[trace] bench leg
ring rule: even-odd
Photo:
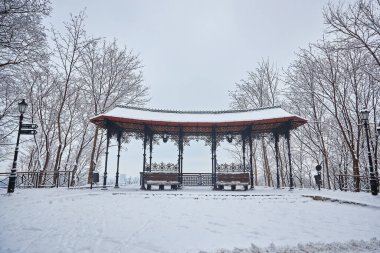
[[[246,184],[244,187],[245,192],[246,191],[248,190],[248,186]]]
[[[147,190],[151,190],[151,185],[147,185]]]
[[[231,189],[232,191],[236,190],[236,185],[231,185]]]
[[[176,185],[171,185],[171,189],[173,190],[177,190],[178,186]]]
[[[159,185],[159,190],[164,190],[164,185]]]
[[[219,190],[223,190],[224,188],[224,186],[223,185],[219,185],[218,188]]]

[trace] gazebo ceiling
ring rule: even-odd
[[[161,134],[165,133],[172,134],[177,134],[180,128],[182,128],[183,133],[189,135],[209,135],[214,129],[218,134],[235,133],[239,133],[248,129],[257,134],[275,132],[280,132],[294,129],[306,123],[306,120],[296,115],[291,114],[279,107],[271,107],[248,110],[205,111],[183,111],[161,110],[141,108],[125,106],[118,106],[108,112],[96,116],[90,119],[91,122],[105,129],[115,125],[127,132],[140,133],[144,133],[144,126],[146,126],[152,131],[157,134]]]

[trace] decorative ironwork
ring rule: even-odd
[[[173,172],[178,173],[179,171],[179,169],[178,164],[169,163],[165,163],[161,162],[162,163],[152,163],[152,164],[151,168],[147,167],[146,170],[146,171],[155,172]]]
[[[358,177],[360,182],[359,187],[360,191],[364,191],[367,192],[371,191],[369,176],[360,176],[344,174],[336,174],[338,175],[334,175],[335,179],[338,182],[338,186],[341,191],[352,191],[352,192],[356,191],[356,181]],[[375,180],[379,181],[380,177]]]
[[[201,185],[204,186],[211,186],[212,184],[212,175],[208,174],[202,174],[201,177]]]
[[[217,173],[225,173],[242,172],[248,172],[249,170],[250,169],[246,166],[244,170],[244,166],[241,164],[237,164],[233,163],[229,164],[225,163],[226,164],[221,164],[217,166]]]
[[[212,173],[183,173],[182,184],[184,186],[212,186]]]

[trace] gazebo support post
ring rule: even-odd
[[[144,131],[143,148],[143,170],[142,177],[141,190],[145,190],[145,179],[144,181],[145,175],[146,159],[146,152],[147,140],[147,136],[148,128],[145,124],[144,126]]]
[[[279,134],[276,132],[274,132],[275,148],[276,167],[276,171],[277,185],[277,189],[280,189],[280,183],[279,166]]]
[[[149,160],[149,171],[151,171],[152,167],[151,168],[152,164],[152,159],[153,143],[153,133],[151,133],[149,137],[149,149],[150,153]]]
[[[253,172],[253,156],[252,139],[252,134],[251,132],[253,131],[250,131],[249,136],[249,141],[250,157],[250,179],[251,189],[255,188],[254,187]]]
[[[182,126],[179,131],[179,138],[178,147],[179,151],[178,160],[179,178],[180,186],[181,187],[183,183],[183,136],[183,131]]]
[[[180,135],[179,133],[178,148],[178,157],[177,161],[178,169],[179,178],[178,179],[181,185],[181,180],[180,176],[181,172],[181,146],[180,148],[181,144],[180,145],[181,141],[180,139],[181,139]]]
[[[243,157],[242,155],[243,161],[243,171],[245,174],[246,170],[246,156],[245,158],[246,153],[245,155],[246,149],[246,135],[243,131],[242,136],[242,147]]]
[[[182,187],[183,181],[183,142],[182,140],[181,148],[181,152],[180,167],[180,183]]]
[[[211,152],[212,168],[212,182],[213,186],[215,185],[214,180],[214,147],[213,134],[210,136],[212,137],[211,144]]]
[[[120,155],[121,145],[121,141],[122,131],[119,131],[117,134],[118,149],[117,158],[117,162],[116,177],[115,188],[119,188],[119,169]]]
[[[217,189],[216,180],[216,146],[216,130],[214,126],[212,129],[212,141],[211,145],[212,153],[212,177],[213,189],[215,190]]]
[[[108,189],[106,188],[107,178],[107,173],[108,159],[109,149],[109,145],[111,136],[111,132],[108,127],[107,130],[107,135],[106,139],[107,137],[106,144],[105,161],[104,174],[103,181],[103,185],[102,189],[104,190]]]
[[[290,190],[293,190],[294,188],[293,181],[293,177],[292,164],[291,157],[290,140],[290,130],[289,130],[285,133],[285,137],[287,141],[288,156],[289,168],[289,178]]]

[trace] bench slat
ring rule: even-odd
[[[250,182],[250,180],[249,173],[239,173],[229,174],[225,173],[225,174],[220,173],[216,175],[217,179],[217,183],[219,182],[223,182],[224,184],[228,183],[232,184],[243,183],[245,184]]]
[[[178,185],[179,183],[179,181],[155,181],[150,180],[146,181],[146,184],[151,185]]]
[[[146,180],[144,181],[178,181],[179,177],[178,173],[161,173],[151,172],[149,173],[145,173],[144,179]]]

